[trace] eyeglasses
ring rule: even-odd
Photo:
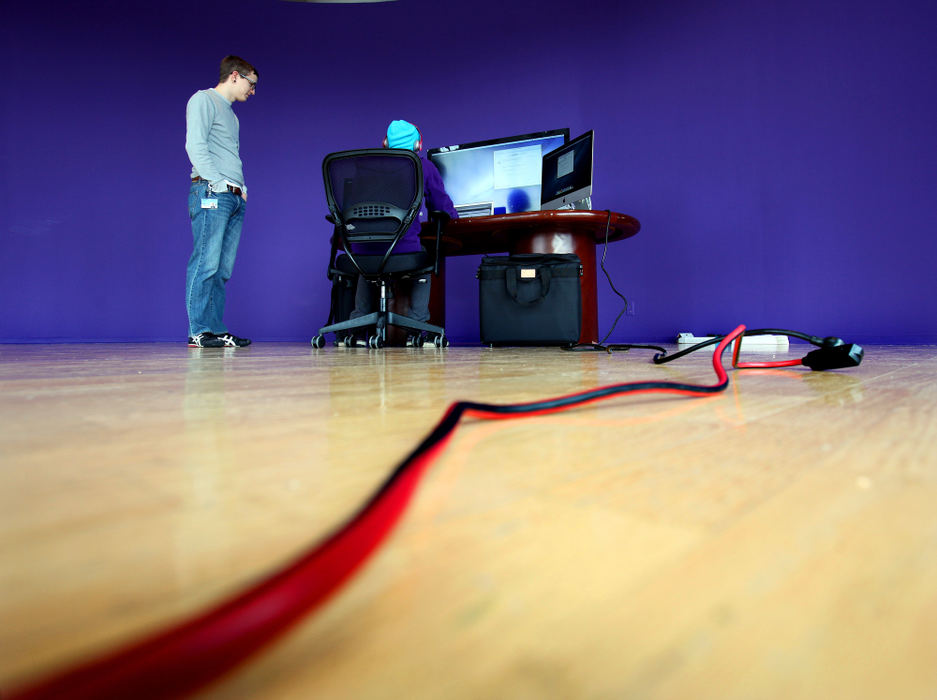
[[[239,76],[244,79],[250,84],[251,88],[251,90],[255,90],[256,88],[257,81],[251,79],[245,75],[239,73]]]

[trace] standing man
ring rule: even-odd
[[[186,149],[192,166],[188,206],[193,235],[193,251],[187,265],[186,282],[186,301],[189,329],[188,347],[245,347],[252,341],[229,333],[223,321],[225,302],[225,285],[231,276],[240,237],[247,198],[247,192],[239,152],[239,122],[232,108],[234,102],[245,102],[254,93],[259,75],[253,66],[237,56],[227,56],[221,61],[219,82],[216,87],[196,92],[189,100],[186,109]]]

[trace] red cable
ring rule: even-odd
[[[250,589],[206,613],[135,644],[56,676],[11,698],[85,698],[118,697],[149,698],[174,697],[195,691],[277,637],[322,603],[364,562],[399,519],[423,473],[445,442],[441,443],[414,461],[411,467],[365,507],[352,521],[309,553]]]
[[[791,360],[771,362],[748,362],[735,364],[734,367],[739,369],[756,368],[771,368],[795,366],[802,366],[802,360],[798,359],[796,360]]]
[[[748,362],[742,363],[738,361],[741,343],[743,336],[740,335],[736,341],[733,347],[732,363],[733,367],[738,369],[757,368],[772,368],[794,366],[798,366],[802,365],[802,360],[790,360],[770,362]]]
[[[389,480],[347,524],[298,559],[246,591],[189,620],[98,658],[51,676],[6,697],[10,700],[68,697],[72,700],[108,697],[159,698],[190,694],[233,668],[292,627],[319,606],[361,566],[399,520],[425,471],[444,447],[462,415],[468,413],[485,418],[500,418],[552,413],[570,406],[505,414],[458,402],[450,406],[429,437],[400,465]],[[599,388],[644,393],[664,392],[698,396],[724,389],[729,379],[720,361],[725,347],[745,330],[741,325],[722,340],[713,356],[713,367],[719,381],[708,387],[669,389],[662,386],[629,390],[647,383],[636,382]],[[587,398],[594,390],[558,398],[583,404],[609,397]],[[544,401],[519,406],[536,406]]]

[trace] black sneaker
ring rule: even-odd
[[[196,336],[188,338],[188,347],[197,348],[213,348],[224,347],[226,343],[223,339],[209,332],[204,332],[196,335]]]
[[[348,335],[343,339],[343,343],[345,347],[361,347],[368,348],[368,341],[358,336],[352,335]]]
[[[427,334],[423,332],[412,334],[407,336],[406,343],[406,347],[422,347],[426,344],[427,340]]]
[[[251,344],[251,340],[250,339],[238,337],[230,333],[226,333],[216,336],[222,343],[226,347],[245,347]]]

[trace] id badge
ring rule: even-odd
[[[201,209],[218,209],[218,202],[217,198],[201,198]]]

